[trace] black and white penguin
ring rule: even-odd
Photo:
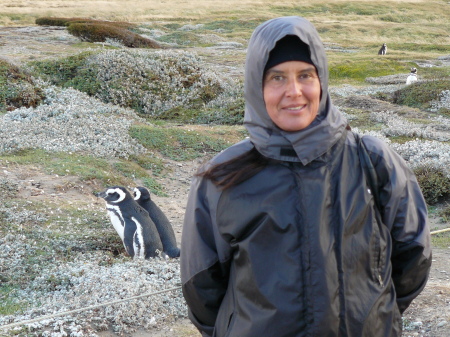
[[[386,43],[383,43],[383,44],[379,50],[378,53],[378,55],[386,55],[387,53],[387,47]]]
[[[180,249],[178,248],[174,231],[168,219],[161,209],[151,200],[150,193],[148,189],[144,187],[135,187],[133,193],[134,191],[134,198],[140,206],[142,206],[149,214],[151,218],[155,224],[160,236],[161,241],[163,246],[163,252],[167,254],[170,258],[180,257]]]
[[[417,69],[413,67],[414,68],[411,68],[409,76],[407,77],[406,84],[409,85],[415,82],[417,82]]]
[[[162,243],[155,225],[146,210],[141,207],[133,198],[130,192],[122,186],[114,186],[108,188],[104,191],[97,194],[97,196],[104,199],[106,203],[106,207],[112,224],[122,240],[127,253],[132,257],[140,257],[147,258],[159,256],[159,253],[163,251]]]

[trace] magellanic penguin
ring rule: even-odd
[[[127,253],[132,257],[140,257],[147,258],[159,256],[162,251],[162,244],[157,230],[155,225],[149,216],[148,212],[140,206],[133,198],[130,192],[122,186],[114,186],[108,188],[104,191],[97,194],[97,196],[104,199],[106,203],[106,207],[112,223],[117,232],[122,240]]]
[[[417,69],[413,67],[414,68],[411,68],[409,76],[407,77],[406,84],[409,85],[415,82],[417,82]]]
[[[163,250],[169,257],[174,258],[180,256],[180,249],[178,248],[174,231],[168,219],[161,209],[151,200],[150,193],[145,187],[135,187],[133,193],[134,191],[134,198],[140,206],[142,206],[149,214],[151,218],[155,224],[160,236],[161,241],[163,246]]]
[[[383,43],[383,44],[379,50],[378,53],[378,55],[386,55],[387,53],[387,47],[386,43]]]

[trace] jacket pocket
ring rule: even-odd
[[[236,314],[233,312],[230,316],[227,328],[227,333],[226,331],[225,337],[230,337],[233,326],[234,323],[236,318]]]
[[[225,327],[224,325],[223,327],[223,318],[219,319],[221,320],[216,323],[212,337],[229,337],[231,333],[234,321],[235,321],[236,316],[235,312],[231,312],[231,313],[228,318],[228,321]]]

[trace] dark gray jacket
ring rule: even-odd
[[[251,137],[223,151],[210,164],[226,161],[255,147],[263,155],[276,160],[250,179],[225,191],[219,190],[211,181],[196,177],[191,186],[183,230],[181,256],[181,278],[191,320],[205,336],[261,337],[332,336],[401,336],[401,313],[425,286],[431,261],[430,240],[425,203],[415,178],[402,159],[380,140],[366,135],[363,139],[377,172],[380,186],[381,212],[376,209],[361,166],[353,134],[345,129],[346,120],[332,105],[328,93],[327,65],[323,48],[317,33],[309,21],[296,17],[273,19],[258,27],[250,40],[246,68],[246,110],[245,123]],[[262,74],[269,52],[280,38],[292,33],[311,46],[311,57],[318,71],[322,87],[320,114],[307,129],[291,133],[282,131],[273,124],[267,114],[262,97]]]

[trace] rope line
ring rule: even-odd
[[[433,231],[430,233],[432,235],[444,232],[450,231],[450,228],[447,228],[445,229]]]
[[[37,318],[9,324],[0,326],[0,329],[7,329],[18,326],[34,323],[40,321],[57,317],[64,316],[77,313],[84,311],[96,309],[101,307],[124,302],[145,297],[151,296],[163,293],[181,289],[181,287],[176,287],[167,289],[156,292],[144,294],[118,300],[111,301],[96,305],[92,305],[87,307],[71,310],[49,315],[43,316]]]

